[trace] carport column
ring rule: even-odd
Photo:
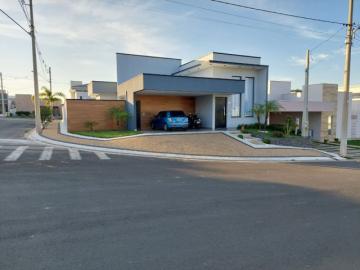
[[[215,130],[215,101],[216,103],[215,95],[212,95],[212,130]]]
[[[136,119],[135,100],[135,96],[134,92],[130,92],[126,91],[126,103],[127,111],[129,114],[128,125],[128,129],[131,130],[136,130]]]

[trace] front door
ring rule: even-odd
[[[136,126],[137,130],[141,130],[141,105],[140,101],[136,101]]]
[[[216,97],[215,100],[215,128],[226,128],[226,112],[227,98],[225,97]]]

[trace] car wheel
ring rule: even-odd
[[[164,124],[163,129],[164,131],[168,131],[169,129],[167,124]]]

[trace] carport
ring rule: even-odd
[[[195,113],[202,119],[202,124],[204,128],[214,129],[219,128],[226,128],[227,101],[229,95],[236,94],[240,94],[244,92],[245,84],[244,80],[234,79],[226,79],[199,77],[180,76],[151,74],[141,74],[117,86],[118,88],[118,95],[126,100],[127,105],[127,109],[131,116],[129,120],[128,129],[133,130],[137,129],[142,130],[149,129],[151,120],[159,111],[170,110],[183,110],[186,114]]]

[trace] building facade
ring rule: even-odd
[[[181,59],[117,53],[117,95],[119,99],[126,99],[127,109],[131,116],[129,123],[129,129],[148,129],[152,118],[161,110],[181,110],[187,113],[197,114],[202,120],[204,128],[212,129],[223,128],[235,128],[239,125],[256,123],[256,119],[253,113],[254,104],[265,104],[267,97],[268,65],[262,65],[260,57],[212,52],[204,56],[184,64],[183,65]]]

